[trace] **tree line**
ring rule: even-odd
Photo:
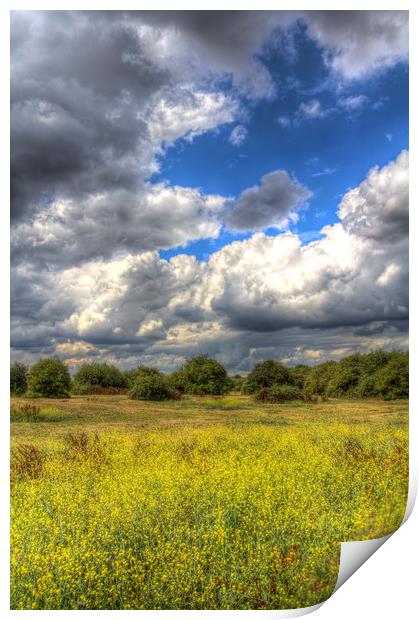
[[[154,368],[143,366],[124,371],[111,364],[103,363],[83,364],[72,378],[66,365],[57,358],[42,358],[30,368],[17,362],[11,366],[10,379],[10,392],[14,396],[68,398],[72,394],[111,394],[127,392],[132,399],[151,400],[180,399],[184,394],[207,395],[224,395],[230,392],[239,392],[252,395],[260,402],[281,402],[293,400],[310,400],[333,398],[376,398],[388,400],[408,397],[409,382],[408,371],[408,353],[404,351],[391,351],[378,350],[365,354],[356,353],[342,358],[339,362],[327,361],[314,366],[300,365],[288,367],[274,360],[268,360],[257,364],[247,376],[237,375],[229,376],[223,365],[205,355],[200,355],[190,358],[176,371],[166,374]]]

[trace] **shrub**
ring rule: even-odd
[[[133,387],[136,380],[139,376],[151,375],[155,376],[161,374],[158,370],[149,367],[143,366],[139,366],[124,372],[124,376],[127,387],[131,389]]]
[[[172,374],[170,378],[171,385],[175,388],[189,394],[206,395],[204,394],[219,395],[228,393],[231,388],[231,382],[224,367],[218,362],[205,355],[200,355],[190,359],[182,366],[180,370]]]
[[[332,396],[341,397],[353,397],[357,395],[357,390],[359,382],[363,373],[363,360],[361,355],[357,354],[353,354],[344,358],[337,364],[335,366],[327,388],[327,393]]]
[[[10,390],[11,394],[16,396],[21,395],[25,393],[27,389],[27,380],[28,370],[27,366],[19,362],[15,362],[11,367],[10,372]]]
[[[157,401],[174,399],[179,397],[178,393],[173,389],[167,377],[166,377],[161,373],[149,373],[151,374],[143,373],[139,374],[130,391],[130,398],[137,400],[148,400]]]
[[[257,364],[249,374],[246,379],[243,385],[243,391],[249,394],[253,394],[265,388],[268,388],[274,385],[288,384],[292,384],[292,377],[290,371],[284,366],[278,362],[271,360],[267,360],[267,361]]]
[[[265,388],[259,391],[255,396],[256,400],[268,403],[280,403],[288,401],[296,400],[300,400],[302,397],[300,390],[297,386],[291,385],[284,384],[280,385],[273,385],[269,387]]]
[[[408,398],[409,392],[409,370],[408,353],[404,352],[393,352],[388,364],[376,372],[374,376],[374,388],[376,394],[386,400],[392,400],[402,398]]]
[[[328,361],[311,368],[308,371],[305,379],[303,388],[305,393],[310,396],[317,395],[324,396],[328,396],[329,385],[337,363],[332,361]]]
[[[76,393],[95,393],[95,389],[100,388],[123,388],[127,387],[127,382],[122,372],[115,366],[104,363],[95,363],[91,364],[83,364],[77,372],[74,378],[73,385],[73,391]]]
[[[71,380],[69,372],[66,366],[58,358],[42,358],[31,368],[28,374],[28,396],[35,398],[39,397],[56,398],[68,398],[70,394]]]
[[[291,380],[292,378],[291,384],[296,386],[302,389],[304,386],[305,381],[311,368],[309,366],[300,364],[294,367],[289,368],[288,370],[290,374]]]

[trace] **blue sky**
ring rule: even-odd
[[[323,226],[337,221],[336,208],[347,190],[358,185],[373,166],[383,166],[408,147],[408,67],[404,62],[364,79],[349,83],[331,78],[318,47],[308,38],[303,27],[295,41],[295,50],[291,56],[278,45],[259,57],[269,69],[278,91],[272,99],[253,102],[242,100],[244,120],[242,124],[247,130],[246,140],[238,147],[228,141],[234,125],[228,124],[190,140],[182,139],[168,149],[160,161],[160,171],[152,177],[153,181],[166,181],[171,184],[201,188],[203,192],[236,197],[245,189],[258,183],[263,175],[281,168],[296,176],[313,194],[296,225],[291,225],[291,230],[302,234],[304,243],[314,238]],[[202,259],[234,239],[248,238],[251,233],[233,234],[224,231],[219,238],[192,242],[181,248],[161,251],[161,256],[167,258],[180,253],[192,254]],[[318,100],[321,114],[312,118],[298,118],[298,106]],[[353,109],[345,109],[340,102],[359,98],[359,106]],[[284,126],[277,120],[281,117],[288,119],[290,124]],[[267,229],[267,235],[279,234],[278,229]]]

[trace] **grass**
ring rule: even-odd
[[[279,609],[313,605],[330,596],[338,573],[340,541],[375,538],[396,530],[404,515],[408,478],[408,419],[406,402],[350,401],[272,405],[255,404],[249,397],[233,395],[222,398],[191,398],[173,402],[151,403],[130,400],[120,395],[76,397],[63,401],[37,400],[42,419],[35,422],[12,421],[12,567],[11,600],[13,609]],[[15,399],[13,405],[17,409],[26,401]]]

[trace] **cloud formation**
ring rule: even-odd
[[[247,240],[233,242],[211,255],[207,263],[181,253],[168,261],[152,251],[104,261],[96,260],[54,273],[18,267],[13,279],[16,285],[13,336],[14,346],[37,352],[51,350],[65,357],[68,353],[62,343],[81,342],[80,359],[94,355],[121,357],[128,366],[133,359],[145,362],[154,357],[162,367],[172,367],[181,358],[195,352],[214,352],[232,369],[240,369],[271,352],[301,361],[312,361],[316,343],[323,342],[324,356],[329,348],[336,357],[356,342],[361,347],[406,341],[405,326],[408,317],[407,280],[407,232],[404,215],[407,207],[407,176],[408,154],[403,151],[397,159],[381,169],[373,169],[362,183],[343,197],[338,210],[340,223],[323,228],[321,238],[304,245],[296,234],[285,232],[273,238],[257,232]],[[379,221],[383,205],[387,212],[382,229],[373,225]],[[335,346],[338,333],[340,346]],[[72,349],[71,360],[77,359]]]
[[[295,180],[293,180],[285,170],[278,170],[262,177],[260,185],[244,190],[234,203],[227,221],[229,227],[233,230],[239,231],[260,230],[270,227],[285,228],[289,220],[298,220],[297,209],[302,207],[311,194],[309,190]]]
[[[346,193],[338,208],[339,223],[322,229],[320,239],[304,244],[298,235],[285,232],[273,238],[264,232],[268,227],[282,230],[295,223],[310,197],[310,190],[284,169],[262,174],[260,183],[233,197],[154,180],[169,149],[180,141],[191,143],[207,132],[221,132],[235,147],[247,140],[247,110],[276,96],[281,83],[269,69],[268,55],[304,23],[306,33],[320,48],[330,79],[340,84],[362,79],[407,59],[407,12],[216,12],[42,11],[13,13],[11,69],[12,342],[15,356],[30,361],[42,354],[56,354],[74,364],[87,359],[122,360],[127,366],[141,362],[170,369],[191,353],[207,352],[216,356],[231,369],[246,370],[259,359],[281,355],[286,360],[308,361],[372,343],[404,342],[407,313],[407,245],[408,155],[406,151],[382,169],[374,168],[359,186]],[[164,261],[158,251],[184,247],[203,239],[216,239],[233,231],[250,235],[216,250],[205,263],[183,253]],[[319,119],[330,113],[318,99],[308,99],[299,106],[298,119]],[[341,96],[334,109],[352,113],[366,105],[365,95]],[[295,127],[296,117],[282,115],[277,118],[283,128]],[[312,176],[333,173],[326,168]]]

